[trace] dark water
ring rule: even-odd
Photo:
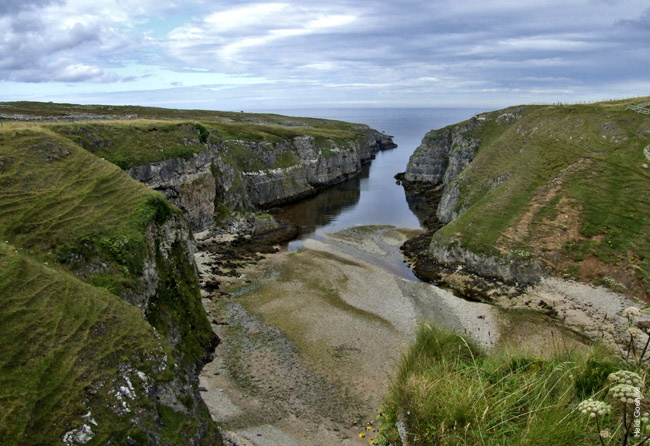
[[[420,221],[413,211],[409,208],[403,188],[397,184],[393,177],[396,173],[405,171],[409,157],[421,141],[426,132],[467,119],[484,109],[447,109],[368,108],[366,109],[332,109],[276,110],[276,112],[286,115],[316,117],[368,124],[372,128],[394,136],[394,142],[399,145],[396,149],[380,152],[368,167],[367,165],[359,176],[323,191],[311,198],[284,208],[282,217],[301,226],[301,237],[289,245],[290,251],[299,248],[302,244],[301,239],[334,232],[357,225],[392,225],[404,228],[421,228]]]

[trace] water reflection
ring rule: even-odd
[[[278,215],[279,219],[291,222],[299,226],[301,235],[309,234],[316,232],[317,228],[331,224],[341,213],[354,207],[359,201],[361,194],[361,182],[369,177],[370,166],[366,165],[358,176],[321,191],[316,195],[300,202],[283,207],[282,212]]]
[[[365,166],[360,175],[319,193],[315,196],[292,205],[286,206],[278,217],[296,224],[302,229],[300,239],[312,237],[319,238],[328,233],[332,233],[357,225],[391,225],[402,228],[421,228],[427,216],[425,203],[405,192],[404,187],[395,183],[394,174],[405,171],[410,155],[419,144],[427,131],[467,119],[480,110],[461,109],[326,109],[322,110],[286,110],[284,114],[298,116],[309,116],[365,123],[378,130],[394,135],[394,142],[399,146],[395,149],[379,152],[370,165]],[[304,243],[300,240],[289,243],[289,250],[297,249]]]

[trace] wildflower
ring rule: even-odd
[[[644,382],[642,378],[636,373],[626,370],[622,370],[617,372],[613,373],[608,376],[608,379],[616,384],[625,384],[636,387],[643,388],[644,386]]]
[[[590,399],[583,401],[578,405],[578,409],[582,414],[587,415],[593,418],[599,415],[605,415],[611,411],[611,406],[601,401]]]
[[[632,385],[626,384],[619,384],[609,389],[609,392],[614,399],[619,401],[623,403],[628,403],[632,404],[636,398],[640,398],[641,396],[639,388]]]
[[[633,326],[629,327],[628,326],[627,333],[633,338],[635,338],[640,336],[644,333],[638,328]]]
[[[610,433],[609,429],[603,429],[599,434],[601,438],[606,439],[611,437],[611,431]]]
[[[373,439],[370,440],[370,445],[374,445],[375,444],[375,440]]]
[[[368,426],[367,425],[366,430],[372,430],[372,426]]]
[[[362,432],[362,433],[359,434],[360,439],[361,438],[363,438],[367,435],[366,434]]]
[[[630,322],[641,316],[641,312],[639,308],[632,306],[623,310],[623,316],[625,316]]]

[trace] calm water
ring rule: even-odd
[[[420,222],[415,214],[410,210],[402,187],[398,185],[393,177],[396,173],[405,171],[409,157],[421,141],[426,132],[467,119],[475,114],[485,110],[479,109],[337,109],[279,110],[275,112],[287,115],[316,117],[368,124],[372,128],[394,136],[393,140],[398,145],[396,149],[380,152],[368,167],[367,165],[359,176],[323,191],[311,198],[285,208],[283,217],[301,226],[301,238],[291,243],[288,248],[293,251],[302,245],[301,240],[359,225],[392,225],[405,228],[421,228]]]

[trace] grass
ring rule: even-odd
[[[612,273],[630,294],[650,295],[650,190],[647,186],[650,179],[650,170],[641,166],[646,161],[641,150],[650,142],[650,118],[624,109],[631,100],[613,103],[564,106],[539,106],[522,108],[520,119],[508,124],[497,124],[497,118],[503,111],[489,113],[486,125],[473,134],[482,140],[477,154],[458,182],[461,195],[457,209],[466,209],[458,218],[439,231],[434,238],[442,244],[458,239],[463,246],[477,252],[497,256],[512,250],[528,251],[542,257],[559,272],[570,271],[589,281],[596,281]],[[522,223],[525,213],[533,214],[530,223],[524,224],[524,231],[514,236],[508,232]],[[572,218],[566,222],[558,222],[566,213]],[[554,246],[550,241],[554,236],[560,246]],[[573,223],[577,228],[577,233],[570,232]],[[595,271],[589,269],[595,263],[599,264]],[[585,258],[591,262],[583,265]]]
[[[257,114],[192,110],[179,110],[145,107],[57,104],[30,102],[0,102],[0,113],[8,115],[43,116],[58,118],[77,116],[76,122],[33,122],[7,121],[6,128],[46,128],[69,139],[99,157],[104,158],[124,169],[172,158],[188,159],[195,154],[206,149],[207,145],[230,141],[227,151],[236,168],[245,171],[290,167],[300,161],[295,152],[286,151],[270,164],[265,163],[263,158],[248,144],[244,146],[238,142],[275,144],[279,143],[290,144],[293,138],[307,136],[313,138],[316,147],[325,159],[334,156],[333,147],[351,150],[351,142],[362,143],[365,139],[366,125],[323,119],[290,117],[272,114]],[[92,120],[94,117],[109,117],[111,120]]]
[[[405,423],[410,445],[589,445],[598,444],[598,435],[576,409],[579,402],[599,392],[606,386],[608,374],[623,367],[623,362],[597,346],[585,353],[565,350],[558,350],[542,358],[520,350],[499,350],[486,354],[458,335],[422,324],[417,333],[417,338],[401,361],[398,373],[381,410],[382,425],[377,444],[400,444],[397,426],[398,419]]]
[[[160,276],[156,297],[147,310],[149,321],[165,335],[180,328],[184,336],[178,347],[184,363],[193,364],[203,355],[202,350],[211,343],[211,330],[200,302],[197,279],[192,268],[187,265],[187,250],[177,243],[171,246],[169,258],[147,240],[146,234],[153,226],[160,227],[181,212],[171,206],[162,195],[129,178],[117,167],[92,155],[66,139],[46,130],[30,129],[18,132],[8,131],[0,132],[0,159],[5,160],[0,175],[0,235],[15,245],[34,253],[51,263],[60,263],[90,283],[126,298],[144,293],[140,279],[147,261],[154,261]]]
[[[136,286],[134,280],[141,272],[147,247],[143,232],[153,220],[161,223],[174,212],[162,196],[131,180],[118,168],[93,156],[63,138],[49,132],[29,129],[19,132],[0,132],[0,158],[5,163],[0,171],[0,187],[4,193],[0,197],[0,235],[16,245],[41,255],[50,262],[59,262],[84,275],[92,282],[95,270],[102,271],[102,282],[123,283],[126,288]],[[112,292],[119,293],[125,287],[113,287]],[[90,264],[98,267],[88,270]]]
[[[0,362],[0,444],[49,444],[60,442],[64,433],[80,426],[89,409],[100,426],[92,428],[97,444],[122,443],[126,437],[149,438],[152,432],[171,444],[185,444],[199,422],[209,430],[215,427],[202,407],[172,416],[151,399],[137,375],[130,376],[138,397],[131,401],[132,417],[118,415],[116,396],[108,390],[118,388],[127,368],[144,372],[159,386],[175,379],[186,380],[213,343],[212,332],[200,301],[197,279],[184,244],[163,239],[163,226],[175,233],[183,230],[178,212],[162,195],[129,178],[120,168],[95,156],[64,137],[40,125],[6,126],[0,128],[0,318],[1,355]],[[149,298],[145,319],[141,310],[123,300],[145,295],[141,279],[147,262],[156,268],[159,278],[155,294]],[[189,383],[176,395],[189,401],[195,386]],[[161,430],[160,416],[166,420],[165,429]],[[172,245],[163,253],[163,242]],[[160,363],[165,363],[166,371],[159,371]]]
[[[155,339],[153,330],[137,309],[105,290],[88,285],[56,266],[49,266],[10,244],[2,242],[0,246],[0,337],[3,341],[0,345],[0,403],[3,409],[0,415],[0,444],[52,444],[62,439],[65,432],[79,426],[83,415],[90,411],[101,424],[93,428],[98,444],[106,444],[110,438],[123,438],[135,429],[128,420],[115,414],[105,404],[115,404],[108,391],[118,385],[123,372],[119,371],[121,364],[129,364],[157,381],[165,378],[156,370],[161,364],[171,369],[174,360],[162,358],[171,351],[169,345]],[[138,397],[146,396],[141,383],[137,378],[133,380]],[[96,394],[87,393],[87,389],[96,389]]]
[[[110,122],[74,124],[53,124],[46,126],[59,134],[65,136],[85,149],[99,157],[105,158],[123,169],[147,164],[165,159],[177,158],[188,159],[196,153],[203,151],[206,147],[202,140],[208,142],[207,130],[199,124],[157,121],[121,121],[119,122]]]

